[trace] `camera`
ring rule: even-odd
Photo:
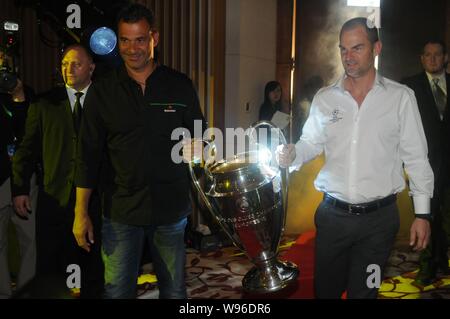
[[[17,83],[17,75],[13,72],[12,71],[6,60],[4,60],[2,64],[0,66],[0,93],[7,93],[11,91],[16,87]]]
[[[0,45],[0,93],[8,93],[16,87],[17,83],[17,76],[15,72],[14,57],[17,53],[18,46],[17,41],[17,34],[19,30],[19,26],[17,23],[9,21],[5,21],[2,25],[0,32],[0,36],[1,40]],[[13,57],[10,60],[9,57]]]

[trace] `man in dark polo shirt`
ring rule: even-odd
[[[188,215],[190,211],[189,188],[189,177],[186,163],[176,164],[171,160],[171,149],[178,141],[171,141],[171,133],[175,128],[184,127],[193,132],[195,118],[203,121],[197,95],[191,81],[184,75],[168,68],[157,64],[153,57],[154,49],[157,45],[159,34],[155,31],[153,14],[142,5],[134,4],[123,9],[118,15],[118,29],[119,51],[125,64],[92,85],[86,100],[78,147],[77,172],[77,196],[73,231],[79,245],[88,251],[92,243],[93,233],[87,206],[91,192],[99,180],[101,162],[106,156],[109,168],[106,181],[102,178],[102,199],[104,219],[102,233],[102,254],[105,265],[105,298],[135,298],[139,265],[144,240],[148,240],[161,298],[187,298],[184,272],[185,262],[184,233]]]

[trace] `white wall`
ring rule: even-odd
[[[232,128],[241,127],[246,129],[258,119],[259,106],[263,101],[265,84],[269,81],[275,80],[276,72],[276,46],[277,0],[227,0],[226,25],[226,47],[225,102],[225,128]],[[249,109],[245,109],[248,103]]]

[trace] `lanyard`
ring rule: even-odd
[[[13,115],[11,111],[9,110],[2,104],[2,106],[6,114],[10,117],[14,116]]]

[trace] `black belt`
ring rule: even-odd
[[[372,212],[396,202],[397,197],[395,193],[384,198],[365,203],[357,204],[350,204],[346,202],[337,199],[325,193],[324,196],[324,201],[329,204],[333,206],[341,209],[351,214],[357,215],[364,214]]]

